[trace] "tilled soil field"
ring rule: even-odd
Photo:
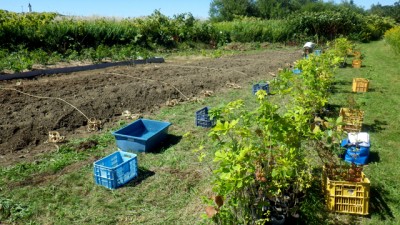
[[[37,77],[29,80],[16,80],[0,81],[0,165],[8,165],[23,160],[28,160],[35,155],[54,148],[54,145],[50,147],[46,144],[49,131],[58,131],[61,135],[69,137],[83,135],[89,135],[85,128],[89,118],[95,118],[102,121],[103,126],[108,126],[125,110],[140,114],[151,113],[155,110],[165,106],[167,102],[187,101],[196,97],[203,97],[204,91],[212,91],[216,94],[223,89],[229,88],[229,84],[237,84],[250,89],[250,82],[272,79],[271,73],[276,73],[279,67],[285,67],[285,63],[291,63],[300,57],[302,53],[285,51],[270,50],[261,53],[238,55],[213,59],[182,59],[168,60],[161,64],[148,64],[127,66],[111,67],[104,69]],[[70,105],[75,106],[81,113]]]

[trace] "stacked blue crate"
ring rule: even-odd
[[[266,91],[267,94],[269,94],[269,83],[256,83],[258,84],[254,84],[252,88],[252,92],[254,96],[258,90],[262,90]]]
[[[346,152],[344,158],[345,161],[350,163],[354,163],[357,165],[363,165],[368,163],[368,159],[370,150],[370,144],[369,137],[368,133],[360,132],[362,133],[349,133],[349,134],[348,138],[343,140],[341,144],[342,147],[346,148]]]
[[[195,122],[196,126],[205,127],[207,128],[212,127],[214,126],[216,122],[215,119],[213,119],[211,120],[209,115],[208,113],[210,109],[209,107],[204,107],[196,112],[195,117]]]

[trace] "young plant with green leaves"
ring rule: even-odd
[[[297,129],[299,121],[293,120],[293,116],[300,118],[305,111],[293,111],[282,114],[278,112],[279,107],[271,103],[266,97],[266,92],[260,89],[257,93],[259,107],[254,110],[247,110],[244,106],[243,101],[239,100],[230,103],[220,110],[220,119],[209,135],[215,143],[216,148],[214,162],[218,165],[214,171],[213,192],[225,199],[224,205],[218,208],[218,213],[213,216],[213,220],[225,223],[235,223],[264,222],[276,213],[270,199],[290,198],[287,196],[293,196],[293,203],[299,195],[304,194],[311,181],[310,167],[307,162],[301,142],[302,140],[301,130]],[[296,206],[291,203],[290,210],[296,211]]]

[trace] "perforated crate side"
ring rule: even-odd
[[[327,177],[325,177],[326,184],[324,185],[325,191],[325,195],[327,202],[328,209],[331,211],[341,213],[363,215],[368,215],[369,213],[370,184],[369,178],[368,180],[363,172],[362,175],[362,182],[335,181],[331,180]]]
[[[362,126],[364,115],[364,111],[356,109],[342,108],[341,108],[339,112],[339,116],[342,116],[343,120],[341,121],[345,124],[342,126],[343,125],[338,126],[338,129],[341,129],[348,132],[360,132],[362,128]]]
[[[255,95],[257,91],[261,89],[265,91],[267,92],[265,93],[269,93],[269,84],[267,83],[256,83],[258,84],[254,84],[252,87],[252,94]]]
[[[209,115],[208,114],[210,108],[208,107],[204,107],[196,112],[195,119],[195,125],[197,126],[204,127],[209,128],[207,127],[212,127],[214,126],[216,121],[214,120],[215,119],[211,120]]]
[[[352,89],[353,92],[367,92],[369,87],[369,80],[364,78],[353,78]]]
[[[115,189],[125,184],[137,176],[138,172],[137,159],[136,154],[121,151],[117,151],[99,160],[94,163],[94,179],[96,184],[104,186],[110,189]]]

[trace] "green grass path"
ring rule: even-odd
[[[366,166],[365,171],[371,182],[371,190],[370,207],[371,219],[365,219],[360,223],[365,224],[400,224],[400,117],[400,55],[396,56],[387,44],[383,41],[359,45],[365,58],[363,60],[363,67],[359,69],[352,68],[338,69],[337,81],[341,83],[338,87],[338,92],[332,98],[332,102],[345,107],[349,95],[352,95],[357,102],[365,112],[365,116],[363,126],[363,131],[369,132],[371,143],[370,163]],[[356,94],[350,93],[352,78],[359,77],[370,79],[370,88],[369,92]],[[347,63],[351,63],[350,58]]]

